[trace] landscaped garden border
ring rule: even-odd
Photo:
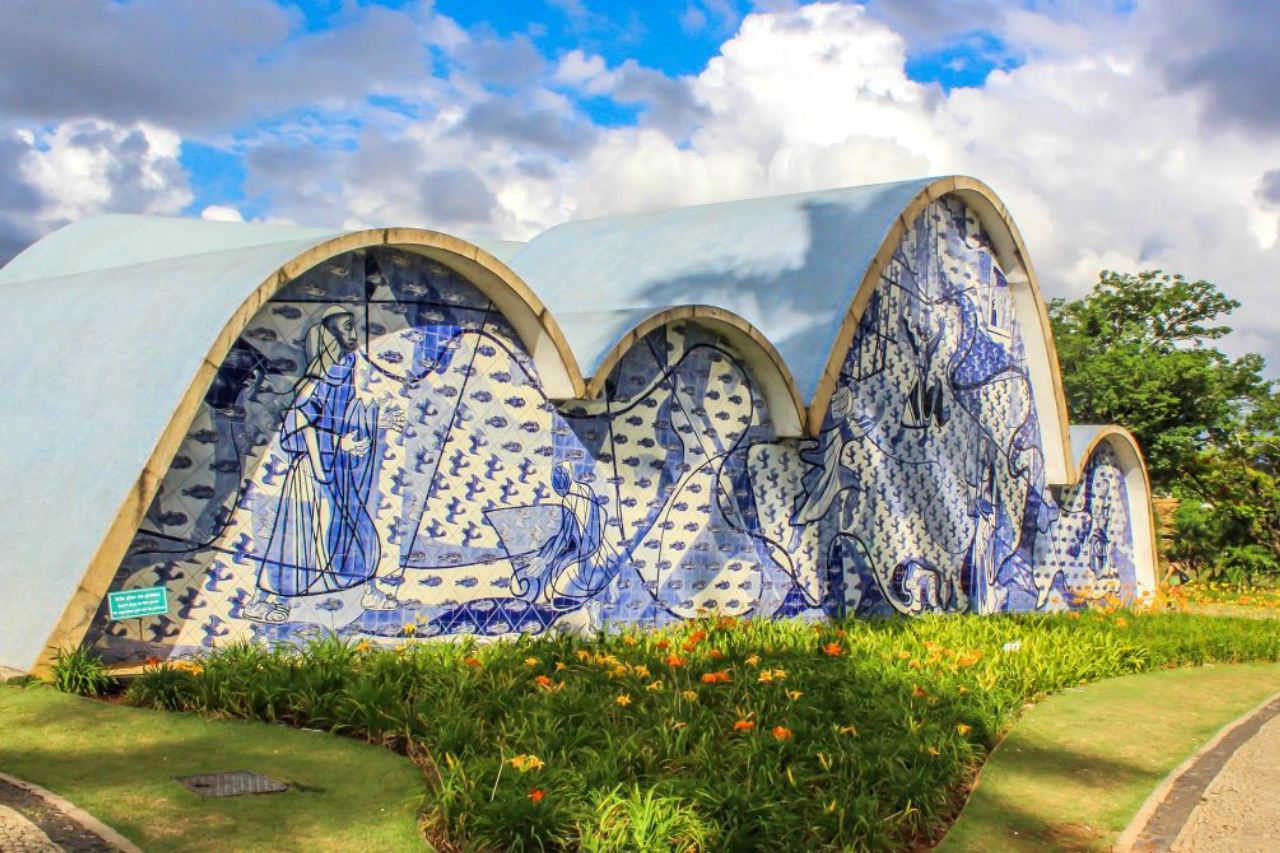
[[[324,636],[292,652],[236,645],[191,665],[151,667],[130,689],[130,702],[285,722],[352,735],[414,752],[427,771],[432,789],[423,808],[430,840],[440,850],[495,849],[668,849],[673,838],[703,850],[896,850],[936,835],[956,811],[967,782],[1024,705],[1048,693],[1105,677],[1198,663],[1280,659],[1280,625],[1268,621],[1107,610],[1042,616],[944,617],[818,625],[708,618],[661,632],[630,630],[594,638],[544,637],[497,644],[404,644],[391,649]]]

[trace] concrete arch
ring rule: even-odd
[[[124,490],[124,498],[118,506],[37,657],[33,671],[46,672],[57,649],[81,643],[136,532],[221,365],[234,344],[260,309],[289,282],[330,258],[357,250],[385,246],[424,255],[457,271],[479,289],[510,322],[533,359],[546,388],[563,397],[582,397],[587,389],[579,368],[561,329],[543,303],[504,263],[475,245],[440,232],[408,228],[390,228],[344,233],[317,243],[294,255],[267,275],[240,303],[217,333],[160,434],[139,474]],[[146,275],[149,263],[123,266],[136,275]],[[23,277],[22,284],[41,284],[39,279]],[[205,255],[195,255],[187,260],[198,265]],[[32,264],[30,259],[18,269],[19,275]],[[72,275],[90,275],[93,271],[74,271]]]
[[[708,305],[686,305],[665,309],[645,318],[620,338],[604,356],[587,384],[586,395],[595,400],[602,392],[608,376],[629,350],[651,332],[668,324],[683,320],[703,326],[721,335],[738,348],[760,385],[778,437],[800,437],[806,420],[803,398],[787,365],[772,343],[755,327],[735,313]]]
[[[1150,483],[1144,458],[1137,440],[1129,430],[1117,425],[1077,426],[1069,428],[1075,451],[1071,485],[1079,483],[1089,459],[1096,449],[1105,443],[1115,452],[1123,473],[1131,513],[1137,516],[1133,520],[1135,558],[1138,574],[1137,582],[1140,591],[1153,591],[1158,587],[1157,566],[1157,538],[1154,513],[1152,505]]]
[[[841,366],[873,292],[898,245],[916,219],[929,204],[950,194],[962,198],[973,210],[994,244],[997,259],[1010,284],[1017,319],[1023,331],[1037,409],[1041,414],[1040,424],[1046,459],[1046,475],[1052,485],[1074,482],[1069,431],[1069,418],[1047,310],[1024,242],[1008,210],[990,188],[973,178],[954,176],[931,180],[920,189],[892,223],[867,267],[830,347],[826,364],[809,404],[806,433],[815,438],[821,428],[838,381]]]

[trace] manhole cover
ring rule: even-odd
[[[289,787],[266,776],[245,771],[231,771],[191,776],[177,777],[176,780],[192,791],[205,796],[235,796],[247,794],[258,794],[284,792]]]

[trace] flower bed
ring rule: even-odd
[[[423,807],[429,838],[439,850],[898,850],[934,832],[953,814],[971,774],[1023,706],[1043,694],[1097,679],[1156,668],[1214,662],[1280,659],[1280,624],[1269,621],[1107,610],[1047,616],[944,617],[818,625],[708,618],[659,632],[634,631],[588,639],[553,635],[494,645],[416,643],[387,648],[324,637],[294,651],[234,646],[190,664],[154,666],[132,684],[128,696],[134,704],[278,721],[356,736],[411,751],[427,770],[434,791]]]

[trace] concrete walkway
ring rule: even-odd
[[[1144,807],[1114,849],[1119,853],[1275,853],[1280,850],[1280,696],[1276,696],[1248,715],[1229,726],[1169,777]]]
[[[141,853],[138,849],[120,835],[68,802],[38,787],[0,773],[0,851],[6,853]]]

